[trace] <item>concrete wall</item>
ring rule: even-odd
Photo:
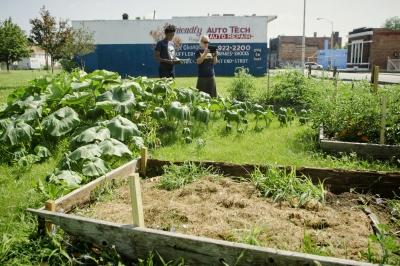
[[[180,59],[190,59],[188,62],[175,67],[176,76],[197,76],[197,65],[194,54],[196,50],[200,47],[199,43],[202,35],[209,35],[212,45],[218,46],[219,52],[218,63],[215,67],[216,76],[233,76],[236,67],[242,66],[250,69],[251,75],[262,75],[267,72],[267,58],[268,54],[267,33],[268,21],[273,20],[277,16],[248,16],[244,17],[228,16],[212,16],[208,17],[174,17],[168,20],[140,20],[96,21],[71,21],[74,28],[86,27],[95,32],[94,37],[97,48],[94,53],[84,56],[85,65],[89,70],[104,69],[117,72],[123,77],[127,75],[134,76],[144,76],[157,77],[159,63],[154,60],[154,49],[155,42],[150,35],[150,31],[160,29],[167,23],[175,25],[177,29],[175,36],[181,38],[183,44],[177,55]]]

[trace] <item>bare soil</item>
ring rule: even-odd
[[[363,202],[367,204],[372,213],[377,217],[379,223],[389,224],[390,216],[381,202],[371,195],[363,195],[351,193],[345,193],[338,195],[327,192],[325,207],[315,201],[309,201],[298,209],[287,202],[274,203],[272,199],[258,197],[257,189],[251,184],[247,182],[237,182],[229,178],[217,179],[213,176],[206,176],[196,182],[179,189],[168,191],[156,188],[158,177],[141,181],[141,187],[145,227],[223,240],[244,242],[249,243],[249,236],[256,236],[258,243],[262,246],[349,259],[359,260],[358,253],[362,251],[367,252],[368,235],[375,234],[370,219],[362,207]],[[102,220],[124,224],[132,224],[131,205],[129,186],[123,185],[117,189],[114,200],[96,203],[91,217]],[[311,239],[311,245],[306,244],[306,238]]]

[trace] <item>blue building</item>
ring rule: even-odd
[[[333,49],[331,54],[331,49],[328,49],[328,42],[329,41],[325,40],[324,45],[324,50],[318,50],[317,57],[317,63],[323,66],[324,69],[328,69],[331,63],[331,56],[333,57],[332,68],[336,66],[337,66],[338,69],[346,69],[347,59],[348,50],[346,49]]]
[[[89,28],[94,34],[96,48],[95,52],[84,56],[86,68],[90,71],[101,69],[117,72],[124,78],[128,75],[134,77],[141,76],[154,77],[158,76],[158,67],[159,63],[154,60],[154,49],[156,42],[151,32],[158,31],[163,39],[163,25],[172,24],[177,27],[175,37],[179,37],[182,44],[176,54],[179,59],[189,59],[174,68],[176,77],[185,76],[197,76],[197,64],[195,58],[195,51],[199,49],[201,36],[208,35],[212,44],[218,46],[218,63],[215,67],[216,76],[233,76],[237,67],[243,67],[248,68],[251,74],[257,76],[267,73],[268,61],[268,44],[267,33],[268,23],[278,16],[236,16],[228,14],[220,16],[216,15],[201,17],[172,17],[172,19],[158,20],[129,20],[127,15],[120,20],[72,21],[72,27],[77,28]]]

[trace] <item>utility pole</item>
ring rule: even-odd
[[[304,0],[304,7],[303,24],[303,30],[302,47],[302,64],[301,68],[303,75],[304,73],[305,56],[305,23],[306,7],[306,0]]]

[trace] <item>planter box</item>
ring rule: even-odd
[[[245,250],[239,265],[274,265],[279,266],[302,265],[316,265],[315,260],[324,266],[343,265],[350,265],[359,266],[372,264],[358,261],[327,257],[256,246],[189,235],[109,222],[96,219],[82,217],[68,214],[76,208],[89,202],[92,193],[106,182],[116,182],[121,178],[128,178],[131,174],[140,172],[141,164],[150,169],[157,169],[172,162],[149,159],[142,163],[141,159],[137,159],[126,164],[72,192],[55,201],[55,211],[49,211],[44,208],[27,210],[54,224],[59,225],[63,230],[83,240],[105,248],[115,246],[116,251],[126,258],[133,260],[146,257],[151,250],[156,250],[164,260],[168,261],[181,257],[190,265],[221,265],[221,261],[233,266],[240,254]],[[332,192],[348,191],[352,188],[363,189],[384,195],[393,196],[392,191],[400,192],[398,186],[400,178],[400,172],[354,171],[332,169],[297,167],[296,174],[304,174],[311,177],[314,182],[319,179],[325,179],[325,185],[329,186]],[[248,178],[251,172],[256,168],[265,169],[266,165],[240,164],[235,164],[220,162],[209,162],[200,162],[207,166],[211,165],[219,169],[224,175]],[[280,166],[290,171],[291,167]],[[173,162],[178,165],[184,162]]]
[[[355,152],[359,156],[370,156],[376,159],[386,160],[391,158],[400,159],[400,146],[394,145],[375,144],[365,143],[348,142],[340,141],[334,141],[324,138],[323,130],[321,127],[319,135],[320,146],[323,151],[327,153],[336,153],[341,152],[350,153]]]

